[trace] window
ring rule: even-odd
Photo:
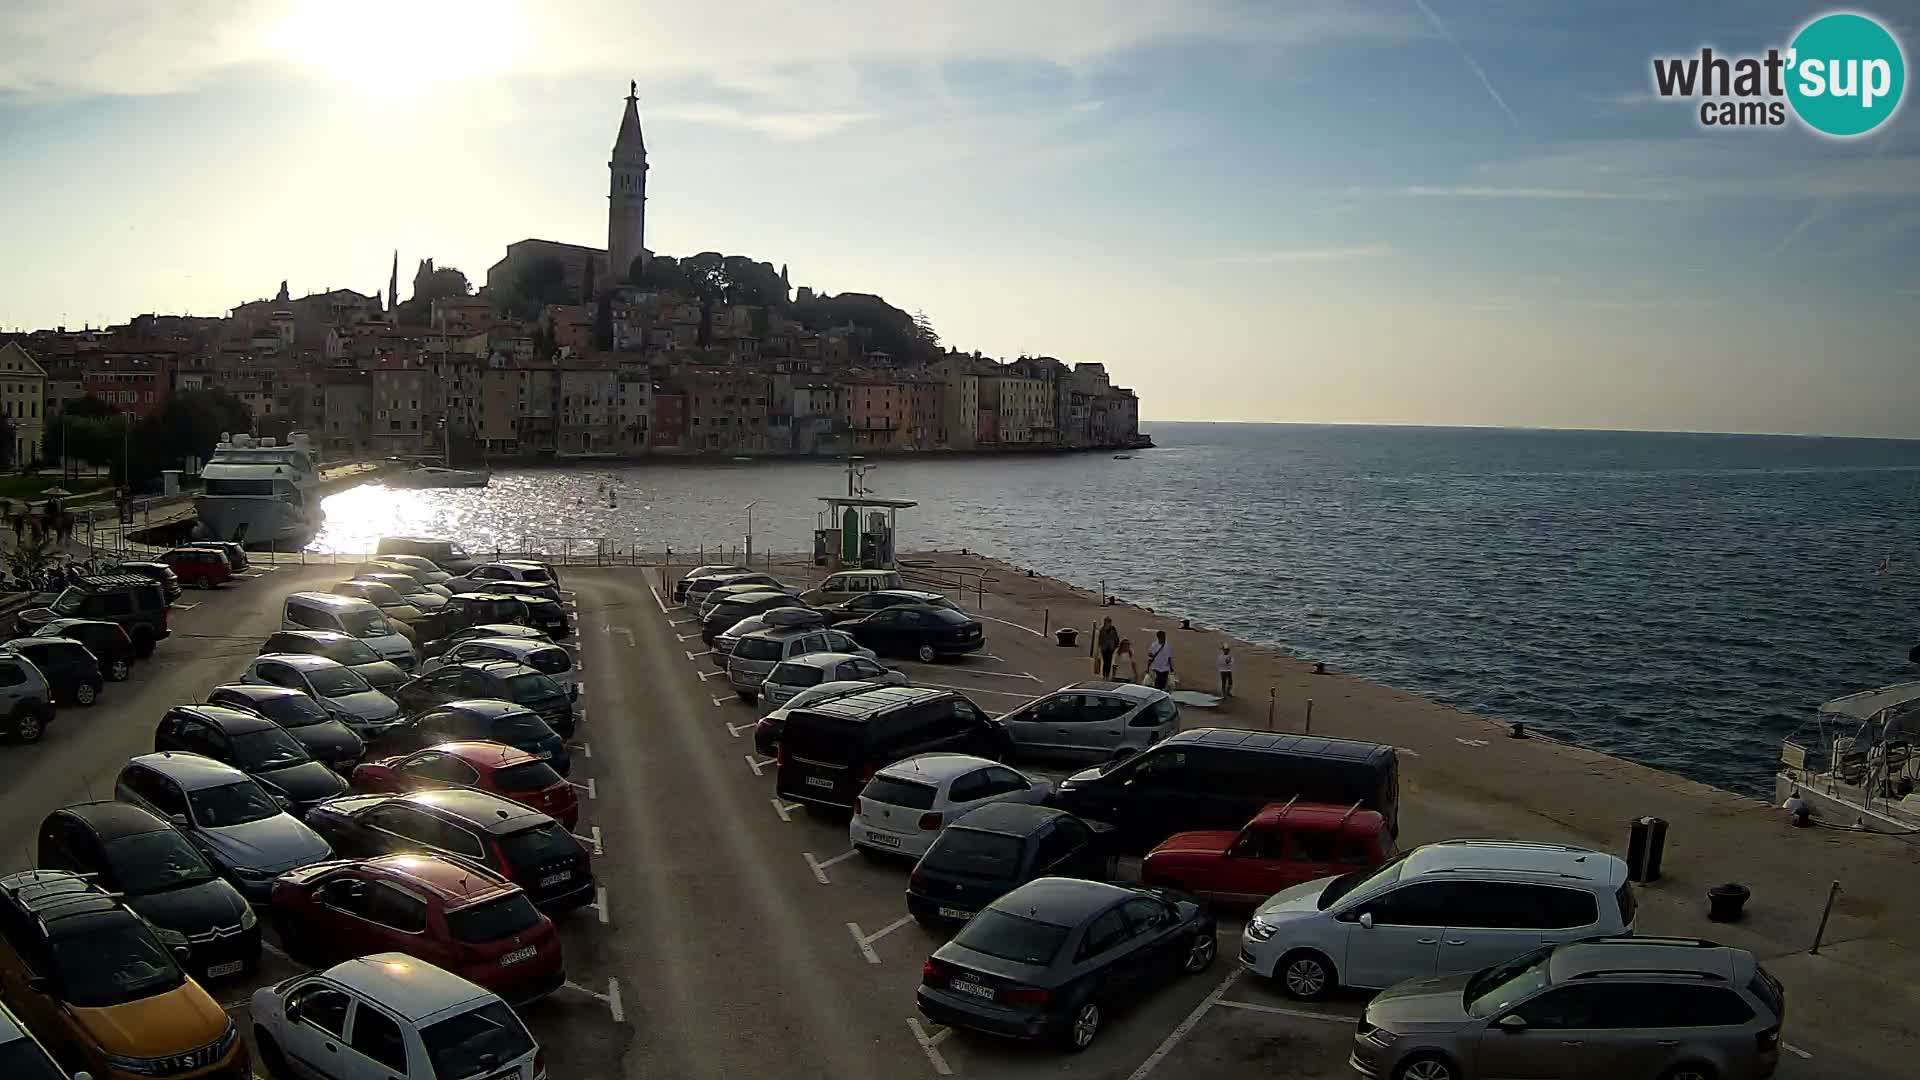
[[[318,984],[310,984],[295,991],[288,1000],[287,1013],[299,1023],[310,1024],[337,1038],[343,1036],[350,999],[344,992]]]
[[[1597,906],[1591,894],[1578,890],[1519,882],[1466,882],[1452,883],[1447,903],[1452,910],[1450,926],[1462,927],[1525,929],[1564,929],[1589,925],[1597,920]]]
[[[1059,819],[1052,830],[1041,839],[1036,849],[1035,869],[1043,872],[1052,868],[1075,854],[1085,843],[1088,838],[1085,827],[1070,819]]]
[[[1419,926],[1446,926],[1460,914],[1449,902],[1452,890],[1447,883],[1427,882],[1408,885],[1394,890],[1362,906],[1359,910],[1371,913],[1376,923],[1386,925]]]
[[[1312,863],[1329,863],[1334,861],[1336,846],[1336,837],[1334,833],[1309,830],[1292,833],[1290,839],[1290,853],[1293,861]]]
[[[472,785],[478,778],[477,771],[460,759],[446,753],[430,752],[410,760],[400,770],[410,775],[459,785]]]
[[[1337,858],[1341,864],[1363,866],[1373,861],[1369,843],[1363,838],[1351,836],[1343,836],[1338,843]]]
[[[1155,932],[1172,924],[1176,920],[1173,912],[1164,902],[1149,898],[1138,898],[1127,901],[1120,910],[1127,919],[1131,931],[1135,936]]]
[[[1078,958],[1083,960],[1102,954],[1124,942],[1130,935],[1130,928],[1120,908],[1108,911],[1097,917],[1089,927],[1078,952]]]
[[[975,801],[989,796],[995,792],[986,770],[979,770],[956,778],[949,787],[949,799],[955,803],[963,803]]]
[[[985,770],[988,780],[988,794],[1000,794],[1027,791],[1031,786],[1025,778],[1011,769],[996,766]]]
[[[366,917],[373,921],[406,933],[420,933],[425,930],[427,921],[426,905],[419,899],[393,886],[383,883],[373,883],[368,888],[362,902],[362,909]]]
[[[1234,857],[1261,859],[1280,859],[1284,857],[1285,833],[1277,829],[1263,827],[1245,829],[1231,850]]]
[[[27,681],[24,671],[18,664],[7,662],[0,664],[0,687],[7,687],[20,685]]]

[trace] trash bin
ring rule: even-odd
[[[1072,627],[1061,627],[1055,631],[1056,641],[1060,647],[1070,647],[1074,646],[1077,634],[1077,629]]]
[[[1626,857],[1629,879],[1641,883],[1649,883],[1659,880],[1668,824],[1663,818],[1641,817],[1631,822],[1629,845]]]
[[[1733,922],[1743,917],[1744,906],[1751,894],[1749,887],[1738,883],[1725,883],[1711,887],[1707,890],[1708,908],[1708,919],[1718,922]]]

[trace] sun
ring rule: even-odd
[[[269,32],[275,51],[299,65],[339,81],[361,93],[384,99],[409,97],[440,84],[496,74],[509,69],[525,50],[528,25],[518,0],[297,0],[292,13]]]

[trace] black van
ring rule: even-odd
[[[1131,757],[1073,775],[1061,783],[1051,804],[1087,819],[1114,824],[1118,851],[1142,853],[1178,831],[1239,829],[1266,804],[1295,798],[1375,810],[1383,816],[1389,837],[1397,835],[1398,759],[1393,746],[1305,735],[1222,728],[1200,728],[1181,732]]]
[[[880,687],[793,711],[788,715],[778,751],[776,790],[782,797],[815,806],[850,810],[864,786],[879,769],[903,759],[930,752],[959,752],[1000,760],[1008,756],[1013,746],[1005,728],[964,696],[953,691],[910,687]]]

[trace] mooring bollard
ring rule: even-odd
[[[1050,608],[1043,608],[1043,627],[1042,636],[1045,637],[1050,630]]]
[[[1310,734],[1311,730],[1312,718],[1314,706],[1314,699],[1309,698],[1306,702],[1305,717],[1305,727],[1303,733]]]
[[[1277,688],[1270,686],[1269,693],[1269,706],[1266,725],[1269,731],[1274,730],[1275,713],[1277,702]]]
[[[1809,954],[1818,955],[1826,927],[1837,896],[1840,890],[1840,883],[1836,880],[1831,883],[1823,910]]]

